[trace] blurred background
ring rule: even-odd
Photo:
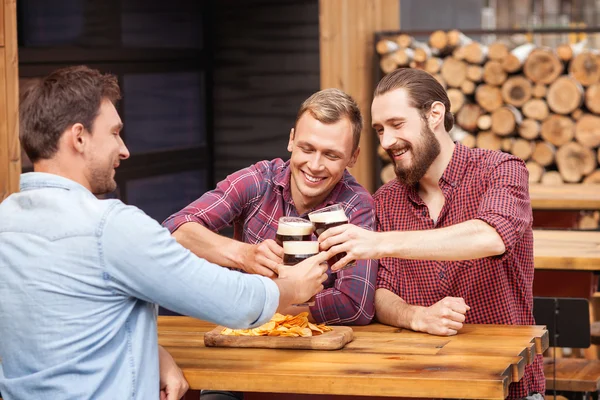
[[[120,189],[112,195],[139,207],[159,221],[188,204],[230,173],[262,159],[287,158],[286,143],[300,103],[321,87],[319,0],[225,0],[219,1],[173,0],[168,2],[141,0],[17,0],[18,70],[21,88],[31,79],[65,65],[86,64],[118,75],[123,91],[119,110],[125,126],[123,135],[133,157],[120,166],[117,176]],[[398,15],[390,16],[402,30],[485,29],[598,25],[598,1],[594,0],[453,0],[401,0]],[[363,184],[373,191],[381,184],[376,167],[362,166]],[[27,172],[32,167],[22,153],[22,169]]]

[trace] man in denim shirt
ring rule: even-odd
[[[198,258],[177,243],[168,231],[138,209],[116,200],[99,200],[93,195],[115,191],[115,168],[130,155],[120,136],[122,124],[114,105],[121,95],[116,78],[85,67],[70,67],[54,73],[30,87],[20,106],[21,142],[36,171],[22,176],[20,193],[13,194],[0,205],[0,389],[5,399],[179,399],[187,389],[187,383],[171,357],[157,342],[156,303],[178,312],[235,328],[255,327],[267,322],[278,308],[306,300],[319,291],[325,278],[327,253],[322,253],[280,274],[275,280],[228,270]]]

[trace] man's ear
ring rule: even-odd
[[[431,105],[428,121],[429,126],[432,131],[435,130],[441,123],[444,127],[444,118],[446,110],[444,104],[438,101],[436,101]]]
[[[83,153],[87,145],[89,137],[87,134],[87,132],[81,123],[74,123],[65,133],[67,141],[75,152],[79,153]]]
[[[292,151],[293,147],[293,142],[295,133],[295,129],[291,127],[289,140],[288,144],[287,149],[290,153]]]
[[[351,158],[347,166],[348,167],[350,168],[354,166],[358,158],[360,151],[360,147],[357,147],[357,148]]]

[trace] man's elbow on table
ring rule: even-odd
[[[371,323],[374,317],[374,304],[370,306],[361,307],[359,304],[353,303],[351,308],[350,306],[346,313],[341,313],[339,316],[343,323],[358,326],[363,326],[367,325]]]

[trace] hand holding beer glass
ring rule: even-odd
[[[283,247],[284,253],[283,264],[288,267],[292,267],[308,258],[313,256],[319,253],[319,246],[318,242],[312,240],[312,235],[314,228],[311,222],[301,218],[295,217],[280,217],[278,224],[278,228],[276,236],[276,242]],[[311,306],[315,304],[314,296],[305,303],[294,304],[294,306]]]
[[[319,253],[319,244],[315,241],[288,241],[283,243],[284,253],[284,265],[291,267]],[[314,296],[307,301],[308,302],[293,304],[295,306],[315,306],[315,298]]]
[[[318,237],[325,231],[330,228],[348,223],[348,219],[341,204],[336,204],[314,211],[308,214],[310,220],[313,224],[315,229],[315,233]],[[329,259],[328,262],[329,268],[337,262],[346,256],[347,252],[341,252]],[[351,262],[339,270],[343,270],[347,268],[355,266],[355,262]]]

